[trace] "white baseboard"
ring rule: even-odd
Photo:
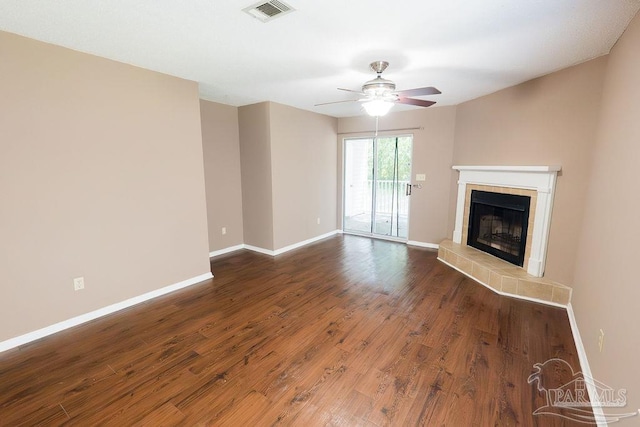
[[[441,262],[454,269],[478,283],[484,286],[495,293],[504,296],[543,304],[567,309],[567,306],[562,304],[557,303],[519,295],[509,293],[505,293],[497,290],[493,288],[487,284],[470,275],[457,267],[449,263],[442,258],[438,257],[437,259]]]
[[[584,345],[580,334],[574,312],[571,303],[568,303],[566,307],[567,312],[580,364],[580,368],[584,378],[594,379],[591,371]],[[597,392],[594,387],[590,382],[587,382],[587,390],[596,422],[599,427],[605,427],[608,425],[605,420],[606,420]]]
[[[439,244],[429,243],[422,242],[410,240],[406,242],[407,245],[420,247],[434,249],[439,249]]]
[[[223,249],[210,252],[209,255],[210,258],[218,256],[232,252],[243,249],[245,249],[245,245],[243,244],[233,246],[229,247]]]
[[[204,281],[213,277],[212,272],[203,274],[150,292],[149,292],[96,310],[46,327],[23,335],[0,342],[0,352],[5,351],[67,329],[98,318],[141,303],[166,294]]]
[[[302,247],[320,240],[339,234],[339,230],[333,230],[333,231],[311,238],[304,241],[283,247],[274,251],[274,255],[279,255],[286,252]]]
[[[270,250],[250,245],[244,244],[244,248],[252,251],[272,256],[276,256],[295,249],[302,247],[323,239],[342,233],[342,230],[335,230],[291,245],[275,250]]]
[[[244,248],[251,251],[271,256],[275,256],[275,252],[272,250],[266,249],[259,247],[246,244],[243,244]]]

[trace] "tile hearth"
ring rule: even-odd
[[[502,294],[538,300],[542,302],[565,305],[570,302],[572,289],[562,284],[529,274],[523,269],[491,255],[468,246],[456,243],[450,240],[445,240],[440,243],[438,253],[438,259],[443,262],[461,271],[480,283]]]

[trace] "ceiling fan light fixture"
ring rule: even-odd
[[[317,106],[349,102],[357,102],[362,103],[366,112],[369,116],[378,117],[386,115],[395,104],[409,105],[423,107],[429,107],[437,102],[434,101],[412,98],[414,96],[421,96],[441,94],[439,90],[434,87],[425,87],[396,91],[396,86],[393,81],[382,78],[381,73],[386,69],[389,64],[385,61],[376,61],[370,64],[370,68],[378,74],[377,77],[364,83],[360,91],[348,89],[338,88],[338,90],[359,94],[361,99],[352,99],[348,100],[315,104]]]
[[[379,100],[374,100],[363,103],[363,107],[369,116],[376,117],[385,116],[390,110],[394,104],[393,102],[381,99],[377,99]]]
[[[385,96],[394,91],[396,87],[395,83],[379,76],[374,79],[366,82],[362,87],[362,92],[370,96],[379,96],[377,97]]]

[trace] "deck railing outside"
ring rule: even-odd
[[[409,198],[405,196],[406,187],[409,181],[398,181],[397,188],[394,193],[394,180],[378,180],[376,190],[376,212],[380,214],[397,214],[407,216],[409,208]],[[351,194],[351,200],[347,202],[349,208],[346,216],[352,216],[359,215],[371,212],[372,200],[372,180],[367,180],[361,187],[366,187],[359,194]]]

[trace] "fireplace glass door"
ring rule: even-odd
[[[526,241],[530,201],[531,197],[478,191],[473,191],[471,199],[469,228],[467,244],[510,262],[519,266],[523,266]]]

